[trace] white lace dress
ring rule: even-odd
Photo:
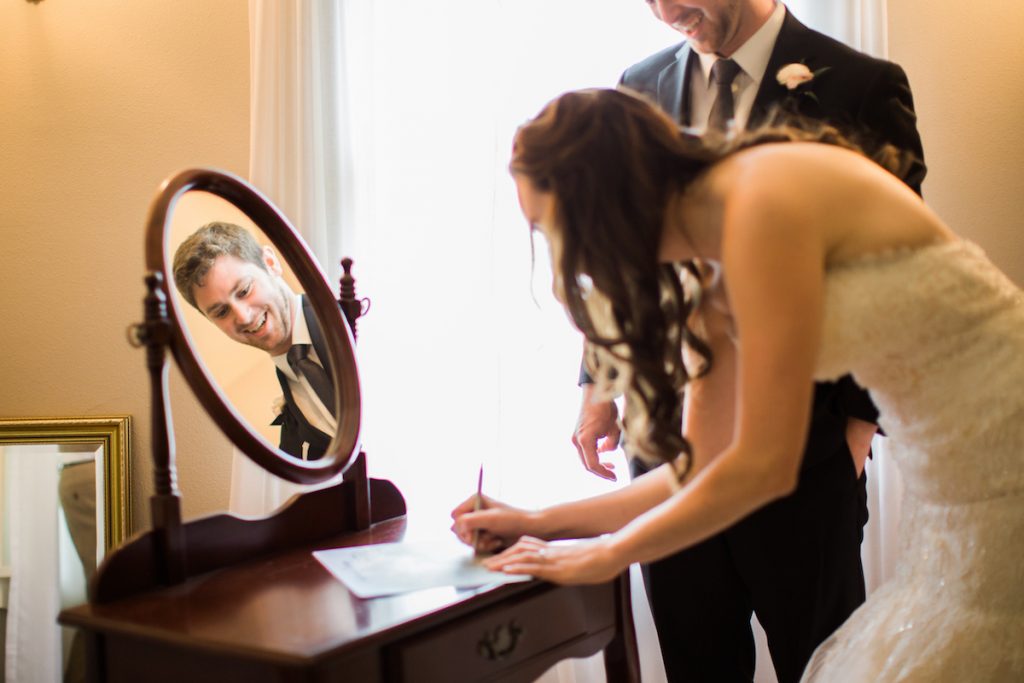
[[[1024,681],[1024,294],[989,262],[979,247],[960,241],[886,253],[831,269],[827,275],[824,337],[817,371],[818,379],[833,379],[848,372],[871,393],[905,485],[897,575],[879,589],[815,652],[803,680],[824,683],[895,681],[957,682]]]

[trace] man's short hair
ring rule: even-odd
[[[202,286],[205,277],[218,257],[228,255],[257,265],[267,271],[262,249],[252,234],[244,228],[235,224],[217,221],[204,225],[191,235],[177,248],[173,261],[173,275],[178,291],[192,306],[198,308],[193,291],[193,287]]]

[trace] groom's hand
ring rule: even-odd
[[[855,466],[858,478],[863,471],[870,452],[872,440],[877,430],[877,426],[873,423],[851,417],[847,419],[846,438]]]
[[[578,420],[572,437],[572,441],[585,468],[597,476],[613,481],[617,480],[613,463],[600,461],[600,454],[613,451],[619,446],[620,430],[618,423],[618,409],[613,401],[593,402],[594,384],[584,384],[582,401]]]

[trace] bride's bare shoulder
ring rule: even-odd
[[[745,243],[760,234],[766,241],[772,238],[809,241],[820,244],[829,260],[838,262],[862,252],[870,252],[895,246],[946,238],[950,232],[912,190],[884,168],[856,151],[821,143],[788,142],[759,145],[737,152],[722,160],[710,179],[722,197],[723,232],[728,240],[730,233],[742,234]]]
[[[783,207],[789,205],[810,209],[822,202],[831,203],[837,195],[845,195],[868,186],[891,183],[893,179],[882,168],[857,152],[832,145],[810,142],[783,142],[761,144],[735,152],[722,159],[709,171],[708,184],[725,204],[737,208],[750,205]]]
[[[767,201],[773,204],[791,195],[806,183],[808,156],[809,151],[811,160],[815,157],[814,151],[805,149],[804,143],[767,143],[732,153],[715,163],[706,175],[704,186],[706,192],[720,200],[725,207],[738,208],[751,202],[762,204]]]
[[[863,189],[865,178],[875,173],[875,169],[863,169],[860,164],[874,165],[864,157],[852,151],[819,143],[786,142],[757,145],[726,156],[708,172],[706,194],[719,205],[721,239],[724,253],[739,244],[757,251],[779,243],[818,245],[825,251],[842,226],[834,225],[835,207],[853,203],[856,188]]]
[[[748,180],[756,179],[763,183],[786,182],[793,176],[815,176],[826,170],[843,173],[860,171],[874,165],[866,157],[854,151],[833,145],[814,142],[776,142],[756,145],[733,153],[719,162],[717,170],[724,170],[728,173],[749,175]]]

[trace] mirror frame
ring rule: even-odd
[[[245,455],[272,474],[297,484],[322,483],[345,471],[354,460],[359,446],[361,415],[361,395],[352,333],[328,284],[327,277],[299,234],[286,218],[270,201],[244,180],[226,172],[207,168],[183,170],[164,181],[150,208],[145,245],[146,269],[163,275],[159,286],[169,312],[169,345],[176,362],[197,398],[217,425]],[[312,461],[300,460],[271,445],[248,428],[244,419],[228,401],[200,361],[186,329],[178,298],[170,290],[174,287],[169,248],[171,218],[175,204],[186,192],[204,191],[224,199],[241,211],[264,233],[291,268],[318,316],[331,361],[336,406],[344,406],[339,412],[337,430],[322,458]]]
[[[132,523],[131,488],[131,418],[127,415],[107,416],[57,417],[0,418],[0,445],[65,444],[95,443],[102,445],[104,452],[102,467],[104,482],[104,533],[105,549],[108,553],[125,541],[131,533]]]

